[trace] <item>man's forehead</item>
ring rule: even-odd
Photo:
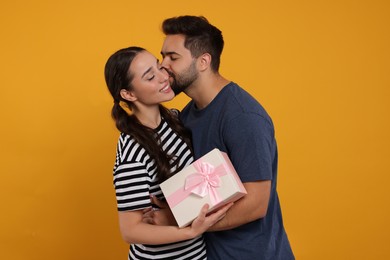
[[[184,46],[184,39],[185,39],[183,35],[167,35],[165,39],[162,48],[161,53],[165,55],[179,54],[179,55],[184,53],[181,52],[185,52],[188,51]]]
[[[184,35],[174,34],[176,35],[167,35],[164,42],[164,45],[166,45],[178,47],[184,47],[184,43],[185,39]]]

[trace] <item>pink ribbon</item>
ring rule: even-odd
[[[203,198],[208,194],[210,195],[210,201],[211,207],[215,205],[220,202],[220,198],[216,189],[221,186],[221,182],[220,177],[226,174],[226,170],[223,164],[215,168],[214,166],[206,162],[202,162],[198,160],[193,163],[193,167],[195,168],[196,172],[189,175],[186,178],[184,187],[171,194],[167,199],[169,203],[170,207],[174,207],[187,197],[191,193],[195,194]]]

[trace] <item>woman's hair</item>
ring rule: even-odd
[[[181,34],[185,36],[185,41],[184,46],[191,52],[192,56],[196,58],[205,53],[209,53],[212,57],[211,62],[211,67],[216,73],[219,69],[220,63],[220,57],[223,50],[224,44],[222,33],[220,30],[208,22],[206,18],[202,16],[191,16],[187,15],[185,16],[181,16],[169,18],[163,21],[162,28],[165,35],[170,35]]]
[[[146,50],[139,47],[129,47],[120,50],[111,55],[105,66],[105,79],[109,90],[114,100],[114,104],[112,110],[112,116],[115,121],[117,129],[121,132],[132,136],[149,154],[155,161],[157,165],[157,171],[158,181],[162,182],[172,175],[171,168],[179,161],[175,161],[171,166],[170,160],[175,159],[174,155],[170,156],[165,153],[160,145],[159,138],[160,138],[154,130],[142,124],[135,115],[129,115],[122,107],[120,103],[125,103],[130,110],[132,109],[132,103],[122,98],[119,92],[123,89],[128,90],[132,90],[132,80],[134,76],[129,69],[132,62],[136,55]],[[159,107],[161,115],[178,135],[180,135],[191,149],[190,137],[188,132],[181,124],[177,116],[178,115],[160,104]]]

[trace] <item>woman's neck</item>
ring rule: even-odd
[[[161,121],[161,114],[158,106],[155,107],[144,107],[141,109],[135,108],[133,111],[133,115],[135,115],[142,125],[154,129],[158,127],[160,125]]]

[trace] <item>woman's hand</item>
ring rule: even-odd
[[[226,213],[234,203],[230,203],[207,215],[209,209],[209,205],[205,204],[201,209],[197,217],[190,226],[186,227],[191,234],[191,238],[197,236],[205,232],[212,226],[224,217]],[[156,205],[159,209],[150,208],[143,210],[143,217],[142,222],[154,225],[163,226],[177,226],[176,221],[167,203],[161,201],[154,196],[151,196],[151,200],[152,204]]]
[[[194,232],[195,236],[199,235],[205,232],[212,226],[224,217],[225,217],[226,213],[234,203],[230,203],[220,208],[216,211],[208,215],[207,214],[209,208],[209,204],[206,204],[202,207],[200,212],[198,216],[192,223],[190,227],[191,227],[191,231]]]

